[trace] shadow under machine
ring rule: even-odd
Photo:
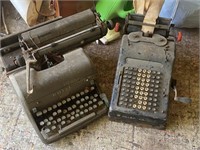
[[[105,94],[101,92],[98,86],[96,75],[93,65],[80,46],[96,40],[105,35],[107,31],[107,24],[101,21],[96,13],[90,10],[86,10],[66,18],[60,18],[50,21],[13,35],[1,39],[1,47],[0,51],[5,70],[21,102],[28,117],[37,133],[44,143],[50,143],[74,131],[83,127],[89,123],[107,112],[108,104]]]

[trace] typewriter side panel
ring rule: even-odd
[[[156,42],[160,40],[165,37],[159,36],[152,41],[146,38],[141,40],[132,39],[131,35],[132,36],[138,36],[142,33],[136,32],[128,35],[124,35],[122,41],[118,63],[113,90],[113,93],[110,107],[109,112],[110,119],[128,122],[141,123],[145,123],[149,124],[158,128],[164,128],[166,122],[168,106],[169,92],[173,64],[175,56],[175,46],[174,39],[170,37],[165,41],[166,43],[160,45]]]

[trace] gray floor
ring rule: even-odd
[[[133,125],[121,123],[112,122],[105,116],[83,129],[68,136],[52,144],[48,145],[43,144],[38,137],[35,132],[26,116],[18,99],[7,77],[3,74],[0,75],[0,150],[15,149],[23,150],[32,149],[46,149],[50,150],[55,149],[60,150],[64,149],[71,150],[113,150],[117,149],[121,150],[125,149],[130,150],[200,150],[200,134],[199,111],[199,31],[196,29],[176,29],[175,32],[179,31],[183,32],[183,41],[177,44],[177,57],[174,70],[174,76],[178,81],[179,94],[182,96],[186,95],[191,97],[193,101],[191,104],[187,105],[175,102],[170,98],[170,105],[167,129],[163,131],[154,129],[137,127]],[[94,63],[97,68],[100,86],[110,99],[113,83],[115,71],[119,50],[120,39],[107,46],[99,45],[93,43],[83,48]],[[10,32],[12,33],[28,28],[23,21],[11,5],[8,5],[6,10],[6,19]]]

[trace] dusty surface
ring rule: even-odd
[[[177,57],[174,69],[174,76],[178,81],[179,96],[190,96],[193,100],[191,104],[187,105],[175,102],[171,97],[170,102],[168,124],[167,129],[164,131],[154,129],[135,127],[134,125],[112,122],[108,120],[106,115],[95,122],[89,125],[85,128],[62,139],[50,145],[46,145],[41,142],[25,114],[19,101],[7,77],[3,74],[0,75],[0,149],[7,150],[8,149],[25,150],[34,149],[39,150],[41,149],[54,150],[52,149],[61,150],[65,149],[70,150],[113,150],[117,149],[122,150],[124,149],[129,150],[200,150],[200,139],[199,106],[199,31],[196,29],[182,29],[183,35],[183,41],[177,44]],[[98,74],[100,85],[102,89],[110,99],[119,50],[120,40],[118,40],[107,46],[99,45],[93,43],[83,48],[95,64]],[[28,28],[23,21],[15,11],[13,7],[9,5],[6,11],[6,18],[10,32],[16,32]]]

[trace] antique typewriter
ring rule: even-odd
[[[1,47],[0,52],[2,61],[7,74],[22,104],[27,115],[38,135],[44,143],[50,143],[70,133],[78,130],[107,112],[108,106],[108,102],[105,94],[101,92],[98,86],[98,83],[93,65],[80,46],[96,40],[100,38],[106,34],[108,25],[106,22],[102,22],[94,11],[87,10],[66,18],[59,18],[36,26],[16,34],[1,39]]]
[[[112,97],[110,106],[109,111],[109,116],[111,120],[121,121],[149,127],[154,127],[160,129],[164,129],[166,126],[170,87],[173,86],[175,91],[175,99],[186,103],[191,100],[185,98],[177,97],[177,92],[175,84],[172,84],[172,79],[171,79],[174,60],[175,58],[175,38],[169,34],[170,30],[170,20],[163,18],[158,18],[155,27],[154,34],[151,36],[144,36],[141,30],[143,23],[144,16],[140,15],[133,14],[129,14],[126,19],[124,30],[125,34],[122,39],[119,58],[117,68],[114,84]]]

